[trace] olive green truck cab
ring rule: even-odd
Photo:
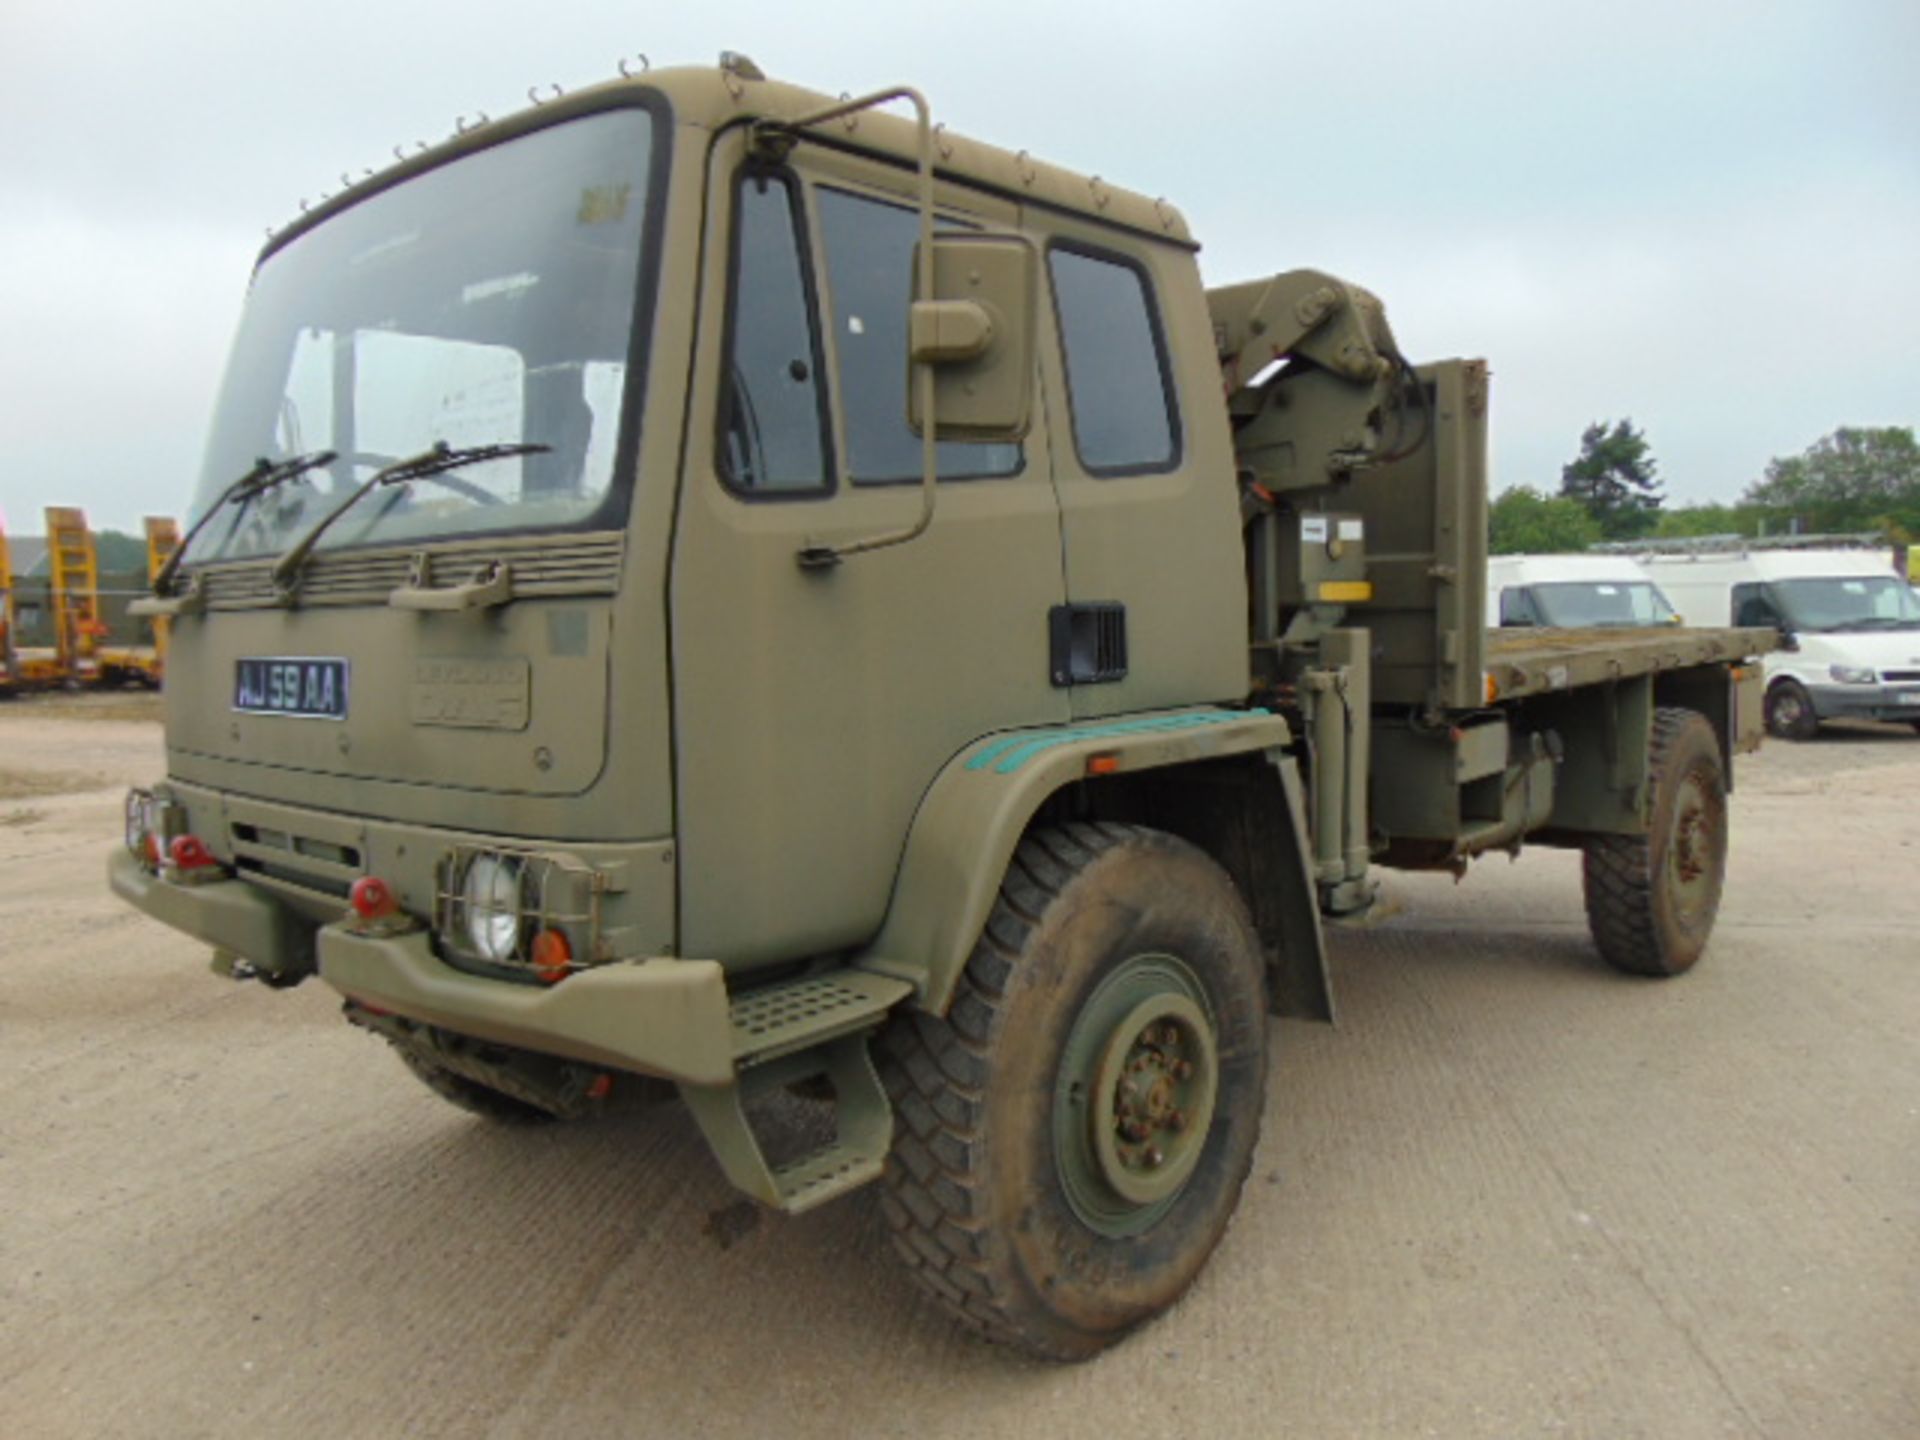
[[[184,545],[143,608],[172,617],[164,782],[132,794],[110,882],[134,906],[214,946],[217,970],[283,987],[316,975],[432,1089],[496,1120],[576,1118],[626,1089],[678,1088],[731,1182],[766,1205],[799,1212],[875,1179],[902,1259],[939,1302],[991,1337],[1052,1357],[1090,1355],[1178,1297],[1222,1235],[1250,1164],[1263,1108],[1270,1013],[1332,1019],[1323,922],[1370,912],[1379,865],[1445,869],[1529,842],[1583,849],[1588,917],[1603,959],[1638,975],[1685,971],[1708,941],[1723,876],[1731,757],[1758,737],[1758,632],[1487,633],[1485,611],[1487,368],[1474,360],[1411,365],[1369,293],[1307,270],[1207,291],[1184,219],[1169,205],[944,132],[911,90],[834,103],[725,56],[720,68],[637,75],[469,130],[333,197],[269,240],[252,281]],[[814,1141],[765,1116],[762,1098],[831,1110]]]

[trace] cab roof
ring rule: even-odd
[[[577,115],[665,98],[677,123],[717,131],[729,125],[756,120],[791,122],[843,102],[837,97],[757,75],[752,63],[735,60],[729,67],[680,67],[640,73],[582,89],[474,126],[366,177],[270,235],[260,260],[331,215],[380,190],[447,161]],[[1084,175],[945,130],[934,111],[935,175],[1191,249],[1198,249],[1183,215],[1168,202],[1111,185],[1099,176]],[[917,124],[895,104],[824,123],[808,131],[823,142],[914,165],[918,155]]]

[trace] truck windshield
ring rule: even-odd
[[[549,126],[446,163],[372,196],[293,239],[265,260],[254,277],[217,405],[192,514],[202,515],[255,463],[332,450],[338,458],[290,481],[237,499],[205,526],[185,558],[195,562],[277,554],[377,469],[435,446],[542,445],[545,451],[479,465],[452,483],[404,486],[383,503],[359,506],[326,533],[320,548],[614,523],[615,459],[643,260],[655,121],[644,109],[621,109]]]
[[[1658,626],[1676,623],[1678,618],[1670,603],[1655,585],[1644,581],[1625,580],[1545,583],[1531,588],[1545,624],[1558,628]]]
[[[1881,576],[1820,577],[1773,581],[1772,587],[1792,629],[1811,631],[1863,631],[1885,629],[1920,629],[1920,601],[1912,587],[1892,574]]]

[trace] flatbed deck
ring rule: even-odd
[[[1778,635],[1768,628],[1706,629],[1671,627],[1632,629],[1610,627],[1560,630],[1518,628],[1489,631],[1485,654],[1485,670],[1492,699],[1518,698],[1679,668],[1756,658],[1778,647]]]

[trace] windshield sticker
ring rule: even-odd
[[[474,282],[463,287],[461,294],[462,305],[468,305],[500,295],[516,295],[539,284],[539,276],[531,273],[521,273]]]
[[[1859,595],[1866,593],[1866,587],[1863,582],[1855,580],[1842,582],[1842,588],[1846,593]]]
[[[1619,593],[1618,588],[1612,585],[1603,583],[1596,587],[1599,594],[1609,596],[1613,596]]]
[[[577,222],[582,225],[617,223],[626,219],[632,187],[626,183],[587,188],[583,190],[577,215]]]

